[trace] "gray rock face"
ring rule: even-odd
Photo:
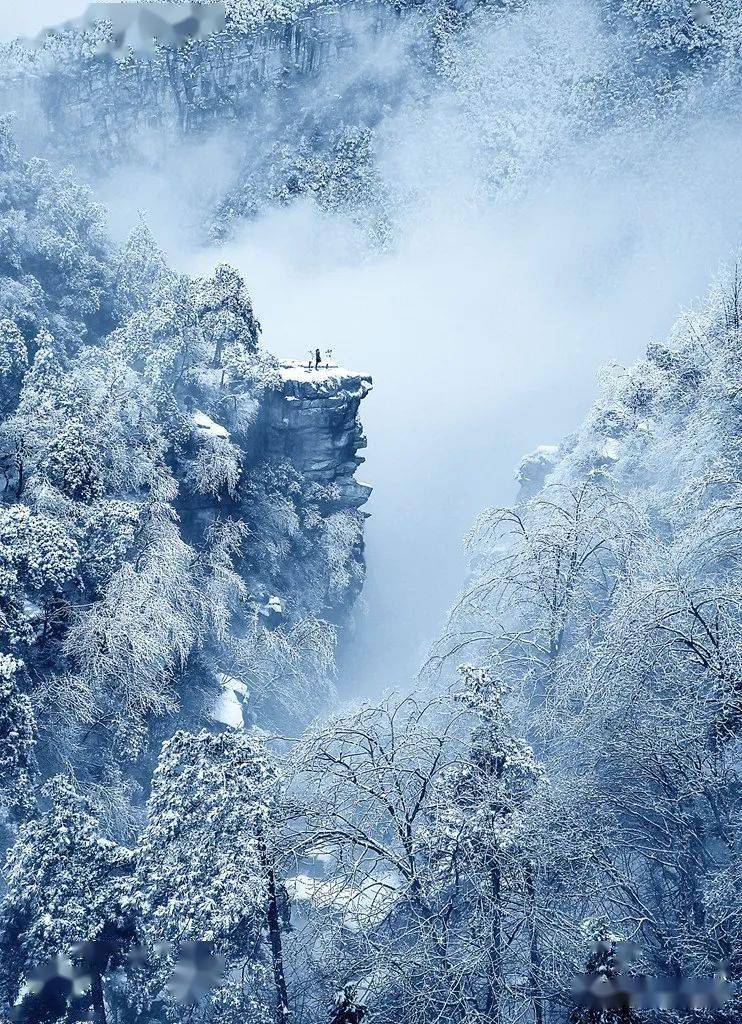
[[[339,493],[338,502],[339,507],[359,508],[367,501],[372,489],[354,478],[356,470],[365,460],[356,453],[367,444],[358,415],[360,404],[372,388],[372,377],[349,371],[333,365],[309,370],[306,364],[290,361],[281,365],[281,385],[266,395],[263,412],[263,421],[265,452],[269,458],[287,459],[309,479],[325,485],[334,484]]]
[[[522,459],[515,476],[516,481],[521,485],[517,497],[519,503],[527,501],[538,493],[542,488],[549,473],[553,470],[558,458],[558,446],[552,445],[541,445]]]

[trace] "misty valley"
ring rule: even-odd
[[[734,0],[250,0],[100,3],[48,0],[26,7],[0,2],[0,1019],[28,1024],[731,1024],[742,1021],[742,140],[742,7]]]

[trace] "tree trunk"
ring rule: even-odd
[[[275,871],[273,864],[269,862],[267,866],[268,892],[267,922],[272,958],[273,971],[276,994],[276,1011],[277,1021],[281,1024],[287,1020],[290,1013],[283,961],[282,940]]]
[[[91,975],[91,1001],[93,1012],[93,1021],[97,1024],[107,1024],[107,1020],[103,990],[102,975],[97,969],[93,968]]]
[[[502,924],[501,901],[501,873],[499,865],[496,863],[491,866],[490,873],[492,890],[493,910],[491,925],[490,971],[491,975],[489,982],[489,1016],[493,1024],[501,1024],[502,1016],[502,1009],[501,1000],[503,987],[502,970]]]
[[[538,941],[538,932],[536,920],[535,899],[535,889],[532,866],[529,862],[526,867],[526,885],[528,901],[530,905],[532,913],[529,950],[530,960],[530,980],[533,1002],[534,1024],[544,1024],[544,1006],[541,996],[541,982],[540,978],[542,961]]]
[[[212,363],[212,368],[220,368],[222,364],[222,357],[224,341],[220,335],[216,340],[214,353]]]

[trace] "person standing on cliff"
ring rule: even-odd
[[[315,369],[319,370],[321,361],[321,355],[320,350],[318,347],[315,351]]]

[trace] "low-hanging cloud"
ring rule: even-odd
[[[306,198],[241,225],[226,246],[190,249],[161,232],[181,268],[201,273],[226,257],[244,271],[263,325],[265,346],[281,355],[302,357],[310,347],[331,348],[342,362],[373,374],[376,388],[362,410],[369,441],[368,462],[360,473],[376,490],[369,506],[367,616],[361,619],[345,670],[347,688],[368,690],[402,681],[413,671],[463,578],[461,540],[482,505],[507,503],[514,497],[513,471],[521,455],[541,442],[553,442],[577,425],[592,397],[595,371],[605,361],[633,361],[651,339],[663,336],[683,306],[704,289],[715,264],[739,244],[742,143],[731,121],[702,102],[646,118],[638,112],[614,130],[602,131],[587,109],[570,109],[554,76],[606,74],[616,59],[616,40],[603,37],[590,4],[549,6],[549,18],[529,22],[525,11],[489,40],[483,35],[471,59],[489,70],[486,81],[479,70],[477,102],[458,84],[424,106],[409,106],[388,119],[377,132],[379,163],[390,195],[405,197],[396,210],[396,243],[384,254],[359,244],[358,228],[346,213],[323,211]],[[218,170],[220,146],[201,152]],[[157,218],[165,222],[167,207],[159,199]],[[147,209],[147,187],[136,198]]]

